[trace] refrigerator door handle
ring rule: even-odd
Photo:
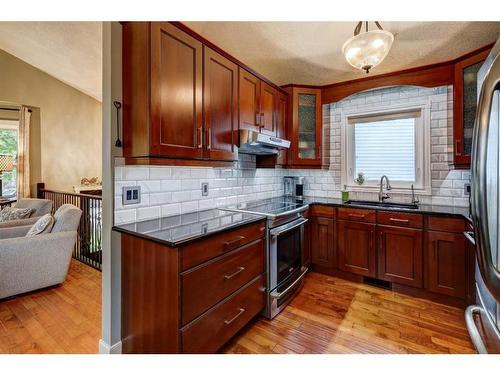
[[[500,273],[493,262],[489,235],[487,210],[488,206],[486,191],[487,181],[486,171],[487,163],[487,141],[492,103],[494,92],[500,82],[500,54],[497,54],[491,63],[481,88],[475,121],[473,134],[472,171],[472,215],[476,232],[476,244],[477,259],[481,275],[487,288],[496,299],[500,302]]]
[[[472,342],[475,348],[479,354],[488,354],[488,352],[483,341],[480,333],[475,323],[474,318],[474,314],[483,312],[486,314],[481,306],[475,305],[471,305],[466,308],[465,313],[465,321],[467,330],[469,333]]]

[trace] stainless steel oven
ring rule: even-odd
[[[247,213],[267,216],[266,231],[267,236],[266,257],[267,285],[268,290],[266,307],[262,314],[271,320],[280,312],[299,290],[307,270],[303,265],[302,254],[304,245],[304,225],[308,222],[303,213],[308,209],[307,203],[294,197],[277,197],[251,202],[245,202],[232,206],[220,208],[229,211]]]
[[[308,220],[300,215],[294,220],[274,227],[268,230],[269,252],[268,260],[269,282],[269,290],[266,316],[271,319],[280,312],[301,287],[303,278],[308,270],[302,266],[302,250],[304,245],[304,225]]]

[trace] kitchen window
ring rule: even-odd
[[[393,188],[404,190],[409,189],[413,183],[414,188],[423,192],[426,188],[426,172],[424,167],[426,163],[425,136],[425,124],[422,108],[414,109],[347,117],[346,125],[347,127],[345,184],[356,190],[371,190],[378,188],[381,175],[387,175]]]

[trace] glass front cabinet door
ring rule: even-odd
[[[298,166],[302,165],[313,166],[321,166],[322,120],[321,95],[321,90],[316,89],[293,87],[292,108],[292,147],[291,164]]]
[[[458,61],[455,65],[454,80],[454,111],[453,115],[454,119],[454,162],[455,168],[461,168],[465,169],[470,168],[472,140],[472,136],[476,112],[477,102],[479,94],[477,86],[477,74],[483,63],[491,50],[488,49]]]

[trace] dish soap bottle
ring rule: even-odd
[[[344,203],[348,201],[349,199],[349,192],[347,190],[347,185],[344,185],[344,189],[341,192],[341,196],[343,204]]]

